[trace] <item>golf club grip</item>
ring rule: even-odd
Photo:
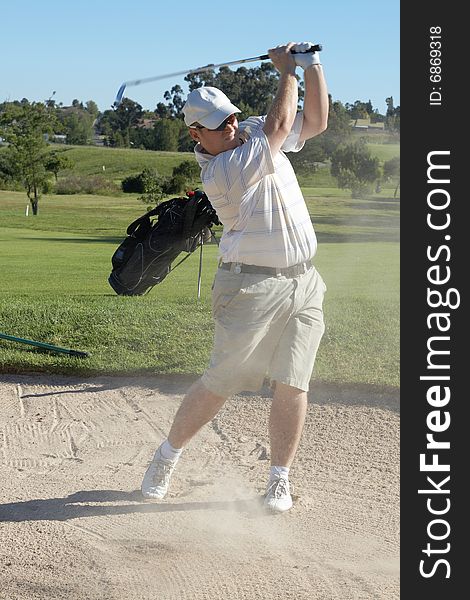
[[[311,52],[311,53],[315,52],[319,51],[318,52],[322,51],[322,45],[318,44],[313,46],[306,52]],[[263,55],[262,54],[259,58],[260,60],[264,60],[269,59],[269,55],[267,54]],[[292,55],[293,54],[297,54],[297,53],[291,50]]]

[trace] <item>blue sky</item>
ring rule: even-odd
[[[312,41],[323,45],[322,59],[329,89],[334,99],[352,103],[356,100],[369,100],[383,114],[386,110],[385,97],[393,96],[395,105],[399,105],[399,1],[379,2],[371,0],[316,2],[309,0],[258,3],[242,0],[231,4],[202,1],[125,1],[83,0],[77,3],[54,0],[37,1],[25,0],[21,2],[4,2],[0,13],[2,56],[0,63],[0,101],[26,98],[37,101],[46,100],[55,91],[55,100],[69,106],[75,97],[81,101],[94,100],[102,111],[110,107],[121,82],[264,54],[271,47],[290,41]],[[184,76],[128,88],[125,95],[140,103],[146,109],[154,109],[166,90],[178,82],[186,90]],[[259,65],[251,62],[247,67]]]

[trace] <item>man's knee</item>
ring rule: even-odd
[[[304,390],[295,386],[277,381],[274,381],[274,399],[280,398],[284,399],[297,398],[306,398],[308,393]]]
[[[204,383],[202,379],[198,379],[190,388],[187,393],[188,397],[189,396],[197,397],[200,401],[204,401],[211,404],[218,404],[223,405],[227,399],[227,396],[221,395],[214,392],[209,389]]]

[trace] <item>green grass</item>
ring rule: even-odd
[[[35,217],[25,217],[25,213],[28,202],[25,193],[0,191],[0,209],[2,217],[2,225],[34,230],[56,232],[64,231],[81,233],[102,238],[107,236],[118,238],[122,238],[129,223],[146,211],[146,205],[137,200],[138,194],[123,194],[119,196],[71,195],[46,195],[41,198],[39,209],[39,214]]]
[[[387,161],[396,156],[400,156],[400,144],[386,144],[368,143],[367,145],[372,155],[378,157],[382,164]]]
[[[299,183],[302,187],[311,186],[324,188],[336,188],[336,181],[330,172],[330,167],[329,163],[318,166],[313,172],[309,172],[305,169],[302,169],[297,175]]]
[[[168,176],[172,174],[172,169],[184,160],[195,160],[194,153],[166,152],[159,152],[136,149],[87,146],[65,146],[57,144],[53,146],[54,150],[63,150],[74,163],[74,167],[70,172],[80,175],[94,175],[101,174],[118,183],[127,176],[141,172],[146,167],[154,169],[162,176]],[[65,176],[67,170],[60,174]]]
[[[0,258],[2,262],[2,286],[0,292],[0,332],[90,352],[90,358],[84,360],[39,351],[26,346],[0,340],[0,366],[3,372],[22,372],[41,371],[72,374],[202,373],[211,351],[213,327],[210,312],[210,288],[216,268],[217,248],[213,245],[205,246],[201,300],[196,300],[199,253],[194,254],[145,297],[125,298],[116,296],[106,281],[111,269],[111,256],[130,222],[146,210],[133,196],[110,197],[88,196],[43,196],[38,217],[25,217],[26,196],[22,193],[0,192]],[[329,382],[398,386],[398,342],[399,284],[398,226],[399,202],[392,199],[389,189],[363,202],[351,200],[349,193],[332,187],[308,187],[303,190],[317,231],[319,248],[315,262],[328,286],[325,304],[326,332],[318,355],[315,372],[318,379]]]

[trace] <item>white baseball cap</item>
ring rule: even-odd
[[[209,129],[216,129],[229,115],[242,112],[236,106],[232,104],[227,96],[220,90],[214,87],[204,86],[194,90],[189,94],[186,102],[182,110],[186,125],[190,126],[197,122],[201,125]]]

